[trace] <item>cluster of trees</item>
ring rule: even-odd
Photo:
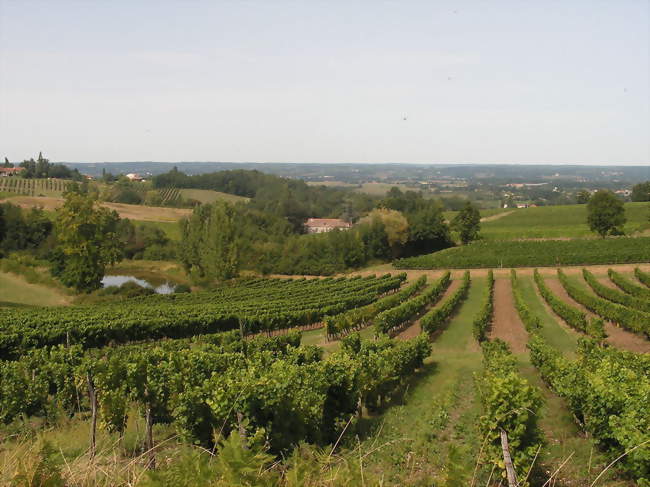
[[[178,257],[195,282],[231,279],[237,276],[242,268],[267,274],[273,273],[290,274],[314,274],[327,275],[362,266],[370,262],[433,252],[452,246],[451,228],[457,229],[464,244],[478,238],[480,216],[477,208],[468,201],[450,225],[445,221],[440,203],[417,196],[403,195],[403,202],[393,194],[392,200],[383,202],[386,206],[373,209],[350,230],[334,230],[323,234],[304,235],[295,233],[292,223],[286,218],[243,205],[232,206],[224,202],[203,205],[195,209],[190,218],[182,222],[182,240],[179,246]]]
[[[173,249],[168,249],[169,241],[159,229],[134,225],[127,220],[121,220],[115,211],[97,206],[93,197],[80,191],[78,186],[74,185],[74,191],[66,192],[64,205],[58,209],[53,221],[43,210],[36,208],[25,210],[10,203],[0,203],[0,257],[11,252],[28,252],[51,263],[51,273],[67,286],[83,292],[89,292],[100,287],[106,266],[111,265],[125,256],[131,257],[162,254],[164,258],[173,257]]]
[[[294,232],[301,233],[304,220],[310,217],[319,217],[342,218],[348,221],[352,221],[371,210],[375,205],[376,199],[368,195],[347,190],[320,186],[310,186],[302,180],[285,178],[263,173],[255,170],[232,170],[196,175],[187,175],[175,168],[170,172],[156,176],[152,179],[153,187],[158,189],[169,188],[189,188],[213,190],[250,198],[249,208],[284,218],[290,223]]]
[[[20,163],[19,167],[26,168],[21,172],[22,177],[30,179],[33,178],[54,178],[80,180],[84,179],[77,169],[72,169],[62,164],[53,164],[39,152],[37,159],[31,158]],[[15,167],[5,156],[4,167]]]
[[[5,253],[13,251],[28,250],[33,250],[37,249],[43,245],[51,234],[53,229],[53,225],[42,210],[34,208],[27,211],[17,206],[10,203],[2,203],[0,206],[0,257]]]
[[[630,197],[633,202],[645,202],[650,201],[650,181],[646,181],[641,183],[640,183],[633,186],[632,191]]]

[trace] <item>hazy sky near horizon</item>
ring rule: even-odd
[[[488,163],[529,163],[650,164],[650,76],[649,2],[645,0],[483,1],[175,1],[155,0],[70,1],[0,0],[0,156],[16,161],[43,153],[53,161],[182,161]]]

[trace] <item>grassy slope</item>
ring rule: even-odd
[[[386,485],[432,485],[432,481],[447,481],[449,476],[463,486],[473,471],[476,453],[481,448],[474,426],[479,410],[474,392],[473,373],[481,368],[481,356],[478,346],[474,343],[471,330],[472,319],[479,310],[486,279],[476,279],[473,283],[467,300],[453,319],[433,344],[433,351],[423,370],[413,383],[406,395],[406,404],[393,406],[383,415],[371,421],[369,426],[379,432],[366,439],[361,451],[370,450],[372,445],[379,449],[367,457],[368,469],[385,477]]]
[[[0,306],[7,305],[15,305],[56,306],[68,304],[70,298],[63,294],[58,290],[54,288],[38,284],[30,284],[21,276],[11,273],[0,273]]]
[[[587,216],[586,205],[568,205],[566,206],[554,206],[519,209],[502,218],[482,224],[482,234],[484,238],[491,240],[502,240],[522,238],[563,238],[592,237],[596,235],[589,230],[586,222]],[[624,230],[627,235],[634,232],[647,227],[650,206],[646,203],[625,203],[627,221]]]
[[[230,203],[247,202],[249,198],[211,190],[195,189],[180,189],[180,192],[183,198],[196,200],[202,203],[211,203],[219,200],[223,200]]]

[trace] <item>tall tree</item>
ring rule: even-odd
[[[469,201],[467,201],[464,206],[452,221],[452,228],[459,232],[460,237],[462,244],[467,244],[475,240],[479,237],[480,227],[480,213],[478,207],[477,207]]]
[[[3,167],[6,168],[12,168],[15,166],[7,159],[9,158],[5,157]]]
[[[196,208],[190,218],[182,222],[182,238],[179,251],[181,262],[195,281],[206,280],[210,281],[230,279],[237,276],[240,268],[239,253],[239,241],[240,231],[235,210],[232,206],[224,202],[216,202],[212,204],[202,205]]]
[[[63,206],[57,210],[55,226],[58,245],[55,250],[53,272],[63,283],[80,291],[88,292],[100,287],[106,266],[111,265],[118,261],[123,254],[123,244],[118,237],[117,232],[119,217],[115,211],[96,206],[94,200],[88,196],[74,192],[67,192]]]
[[[452,245],[452,241],[449,227],[446,223],[440,206],[431,206],[431,205],[408,216],[409,224],[409,238],[407,246],[408,252],[413,255],[432,252],[446,248]]]
[[[641,202],[650,201],[650,181],[646,181],[633,186],[631,194],[631,200],[634,202]]]
[[[619,235],[623,234],[622,228],[626,221],[624,204],[614,193],[608,190],[598,190],[591,198],[587,206],[588,215],[586,219],[591,230],[597,233],[603,238],[608,235]]]
[[[402,248],[408,240],[409,236],[409,228],[408,221],[401,212],[394,210],[379,208],[369,213],[369,215],[361,219],[360,223],[372,223],[374,218],[379,218],[383,224],[386,234],[388,243],[393,257],[397,257],[401,252]]]

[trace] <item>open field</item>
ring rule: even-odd
[[[181,196],[185,199],[191,199],[205,203],[212,203],[216,201],[225,201],[232,204],[249,201],[249,198],[241,196],[211,190],[193,189],[179,189]]]
[[[596,237],[594,233],[589,230],[587,223],[587,210],[586,205],[570,205],[566,206],[550,206],[511,210],[507,216],[491,221],[484,221],[481,227],[481,235],[487,240],[505,240],[529,238],[573,238]],[[629,235],[650,229],[650,203],[625,203],[627,222],[624,227],[624,232]]]
[[[192,210],[175,208],[157,207],[116,203],[100,202],[100,206],[114,210],[119,214],[121,218],[128,218],[132,220],[159,222],[175,222],[184,217],[190,215]],[[47,211],[51,211],[55,210],[63,205],[63,199],[55,197],[18,196],[7,199],[1,201],[6,201],[24,208],[40,207]]]

